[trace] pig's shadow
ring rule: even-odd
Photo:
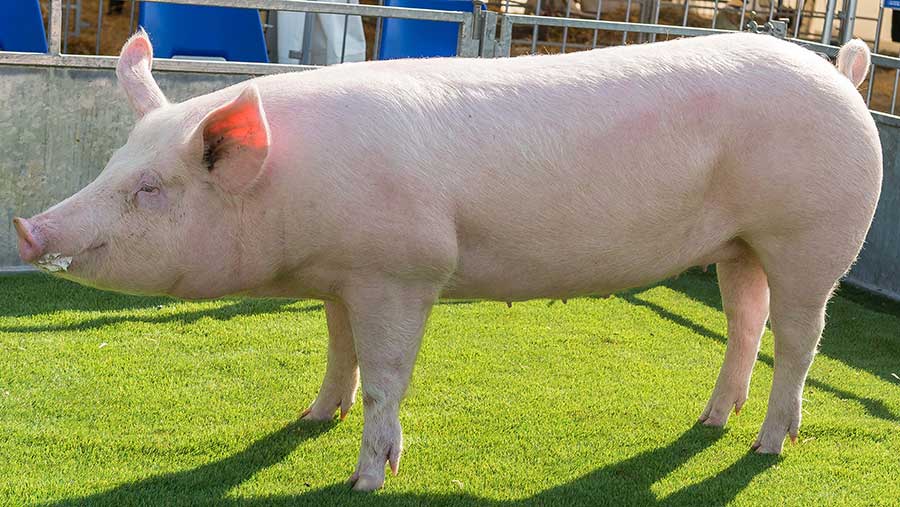
[[[68,281],[40,273],[5,275],[0,276],[0,293],[2,300],[0,307],[0,317],[22,317],[64,311],[114,311],[147,308],[172,303],[173,299],[162,297],[152,297],[130,296],[84,287]]]
[[[837,360],[853,368],[867,371],[877,377],[893,384],[890,374],[896,370],[896,365],[900,358],[900,342],[896,338],[900,333],[900,304],[866,294],[843,286],[828,307],[828,320],[819,349],[819,353]],[[721,298],[714,274],[702,274],[693,271],[676,279],[667,280],[663,285],[720,312],[722,311]],[[870,416],[889,421],[900,421],[900,414],[895,413],[884,401],[850,392],[817,379],[813,370],[806,384],[842,399],[853,400],[860,404]],[[638,289],[618,296],[635,305],[649,309],[664,319],[689,329],[697,335],[723,343],[727,341],[725,334],[703,326],[643,298]],[[881,320],[877,328],[865,328],[861,336],[852,334],[858,327],[859,309],[854,305],[861,305],[867,310],[888,316],[888,321]],[[772,356],[761,352],[757,358],[771,368],[775,365]]]
[[[495,501],[461,492],[457,494],[392,494],[389,481],[387,491],[374,495],[354,494],[344,482],[294,495],[244,499],[226,496],[228,492],[260,471],[283,460],[303,441],[314,438],[331,427],[331,423],[318,424],[296,421],[258,440],[239,453],[228,458],[187,471],[162,475],[122,485],[102,493],[79,498],[68,499],[51,505],[63,507],[86,506],[153,505],[230,505],[246,507],[269,505],[279,506],[298,505],[354,504],[377,505],[493,505],[497,506],[534,505],[723,505],[735,498],[753,478],[779,461],[779,457],[748,453],[719,472],[659,500],[651,489],[652,485],[715,443],[725,430],[695,425],[664,447],[642,453],[617,463],[606,466],[566,484],[554,487],[529,498],[516,501]]]
[[[215,308],[173,313],[161,311],[159,315],[104,315],[75,322],[58,324],[20,325],[0,326],[0,332],[21,332],[25,333],[71,331],[82,331],[90,329],[95,329],[121,322],[131,322],[154,323],[179,322],[186,324],[192,323],[203,318],[208,318],[225,321],[239,316],[284,313],[303,313],[314,312],[323,310],[324,305],[320,303],[308,304],[304,306],[290,306],[297,302],[292,300],[258,299],[247,299],[245,300],[229,300],[227,305]],[[172,299],[162,301],[172,303]]]
[[[100,312],[100,315],[72,322],[28,325],[12,325],[0,326],[0,332],[20,332],[25,333],[71,331],[94,329],[121,322],[138,322],[151,323],[178,322],[186,324],[205,318],[227,321],[238,316],[293,312],[300,313],[319,311],[323,309],[323,304],[309,304],[294,307],[295,300],[257,299],[230,300],[223,306],[183,312],[167,312],[165,307],[179,301],[174,298],[130,296],[89,288],[43,274],[28,274],[15,276],[0,276],[0,292],[3,296],[0,306],[0,316],[15,317],[38,315],[62,311]],[[139,315],[117,314],[112,312],[159,309],[158,315],[152,312]]]

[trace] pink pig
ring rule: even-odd
[[[166,294],[193,299],[231,295],[322,299],[325,303],[330,338],[327,371],[319,394],[303,417],[326,420],[351,409],[361,375],[365,421],[358,463],[350,481],[358,491],[382,487],[387,463],[396,474],[403,445],[398,410],[408,384],[430,309],[440,297],[512,301],[610,293],[663,280],[695,265],[716,264],[728,326],[728,344],[720,374],[700,421],[718,427],[745,403],[762,332],[768,317],[775,335],[775,370],[767,414],[753,448],[762,453],[780,453],[786,434],[796,440],[801,420],[801,392],[823,328],[826,302],[863,245],[879,197],[882,175],[882,154],[876,126],[856,88],[869,70],[869,50],[858,40],[841,48],[837,68],[807,49],[767,36],[738,33],[557,55],[494,59],[434,59],[358,63],[258,78],[178,104],[169,103],[151,75],[152,49],[146,34],[138,32],[123,48],[116,75],[139,118],[132,133],[95,181],[65,201],[30,219],[14,219],[22,259],[81,283],[130,293]]]

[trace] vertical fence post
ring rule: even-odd
[[[380,47],[381,43],[381,36],[383,20],[383,17],[379,16],[376,19],[376,25],[372,57],[373,60],[379,60]],[[378,5],[383,7],[383,0],[378,0]]]
[[[71,4],[70,0],[65,0],[62,25],[62,52],[68,52],[67,46],[70,29],[69,25],[70,21],[71,9]],[[76,24],[78,21],[78,16],[76,10]]]
[[[831,39],[836,6],[836,0],[828,0],[827,2],[824,23],[822,32],[821,43],[831,45]]]
[[[511,53],[512,31],[513,25],[505,15],[499,15],[500,23],[500,33],[497,50],[495,54],[498,57],[509,57]]]
[[[101,42],[102,27],[103,17],[104,0],[100,0],[98,3],[97,31],[95,47],[95,54],[98,55],[100,54]]]
[[[313,31],[315,28],[316,14],[307,11],[304,16],[303,35],[301,57],[301,64],[306,65],[311,65],[312,61],[312,51],[311,51]]]
[[[566,53],[568,34],[568,25],[563,27],[563,33],[561,47],[561,53]],[[565,18],[570,18],[572,1],[570,0],[566,0]]]
[[[881,33],[885,8],[879,6],[879,11],[876,22],[876,30],[873,50],[874,54],[879,52]],[[874,85],[876,68],[874,64],[870,64],[866,98],[866,103],[867,107],[870,107]]]
[[[842,10],[842,18],[840,30],[840,41],[842,45],[847,42],[853,37],[855,20],[856,16],[857,0],[844,0]]]
[[[49,26],[50,30],[50,41],[49,48],[50,54],[55,56],[61,54],[62,26],[62,9],[61,0],[51,0]]]
[[[602,5],[602,0],[598,0],[596,14],[594,19],[600,21],[601,17]],[[597,47],[598,38],[598,34],[599,30],[594,28],[592,43],[592,49]]]
[[[135,22],[136,6],[136,0],[131,0],[130,8],[129,21],[129,36],[135,32],[135,28],[134,26]]]
[[[536,52],[539,32],[539,28],[537,24],[535,24],[532,31],[532,37],[531,54],[537,53]],[[542,0],[536,0],[535,15],[540,17],[542,9]],[[629,2],[632,0],[628,0]]]
[[[793,34],[793,38],[798,38],[800,29],[803,12],[804,6],[804,0],[798,0],[798,4],[797,8],[795,12],[795,26]]]
[[[481,6],[482,4],[480,0],[473,1],[473,11],[472,15],[465,18],[463,22],[459,24],[457,48],[457,55],[460,57],[478,57],[480,48],[479,45],[479,40],[474,37],[478,28],[476,21],[477,17],[481,15]]]
[[[479,57],[492,58],[498,57],[498,50],[499,46],[496,35],[497,21],[498,13],[489,10],[482,13],[483,17],[482,25],[479,30],[480,38],[480,44]]]
[[[278,63],[278,12],[273,10],[267,10],[266,23],[266,28],[264,34],[267,48],[267,52],[270,62],[274,63]]]

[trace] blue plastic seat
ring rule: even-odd
[[[457,55],[457,48],[459,24],[452,22],[431,21],[385,18],[382,25],[378,56],[379,59],[415,58],[422,57],[448,57]],[[471,0],[384,0],[385,6],[468,12],[472,12],[473,4]]]
[[[39,0],[0,0],[0,50],[7,51],[48,53],[48,49]]]
[[[139,23],[148,33],[154,46],[154,55],[163,58],[170,58],[174,56],[223,58],[230,61],[255,62],[268,63],[267,49],[258,10],[252,9],[186,5],[142,2],[140,8]]]

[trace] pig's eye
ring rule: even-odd
[[[143,184],[139,189],[139,193],[140,192],[151,194],[157,193],[159,190],[158,188],[147,184]]]

